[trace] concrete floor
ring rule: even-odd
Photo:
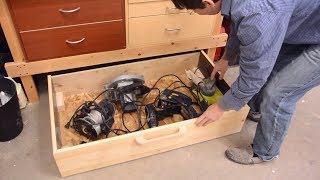
[[[281,152],[280,158],[272,162],[262,164],[245,166],[233,163],[226,159],[223,152],[229,147],[249,144],[252,140],[255,132],[256,123],[250,121],[246,121],[245,126],[240,133],[194,145],[153,156],[92,171],[64,178],[69,180],[118,179],[150,179],[154,180],[161,179],[173,179],[177,180],[184,179],[209,179],[207,180],[220,179],[226,180],[237,179],[282,180],[320,179],[320,157],[318,154],[320,151],[319,133],[320,127],[320,112],[319,108],[320,94],[320,86],[311,91],[304,97],[298,103],[291,127]],[[40,102],[36,104],[30,105],[22,111],[24,123],[24,130],[17,138],[9,142],[4,142],[0,143],[0,180],[47,180],[60,179],[59,172],[53,158],[52,153],[49,123],[48,97],[45,84],[40,90]]]

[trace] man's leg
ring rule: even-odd
[[[279,154],[280,148],[289,127],[296,103],[307,91],[320,84],[320,45],[311,45],[302,52],[298,57],[282,68],[279,72],[275,73],[265,86],[262,92],[263,98],[260,108],[261,114],[261,118],[258,124],[253,144],[253,149],[250,147],[245,149],[237,148],[231,148],[226,151],[226,154],[228,158],[239,163],[248,164],[258,163],[262,161],[257,161],[257,157],[253,157],[253,152],[265,161],[271,160]]]
[[[300,54],[308,47],[305,45],[297,45],[283,44],[279,53],[277,60],[273,69],[267,81],[263,87],[261,89],[248,103],[249,107],[250,107],[250,111],[248,115],[248,118],[253,121],[257,122],[259,121],[261,117],[260,108],[261,103],[263,99],[263,91],[265,87],[275,75],[279,72],[286,66],[289,64],[298,57],[300,56]]]
[[[294,112],[297,101],[307,92],[314,87],[320,85],[320,45],[311,45],[299,56],[274,76],[268,83],[264,89],[263,94],[263,100],[260,108],[261,114],[261,118],[258,124],[253,144],[253,150],[258,156],[264,160],[269,160],[278,155],[283,141],[290,125],[291,119]]]

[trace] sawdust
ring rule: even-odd
[[[90,140],[83,136],[79,134],[72,128],[67,129],[64,126],[70,119],[74,113],[74,112],[80,105],[86,101],[92,100],[100,93],[92,93],[84,93],[68,96],[64,98],[65,110],[57,112],[61,134],[61,142],[62,148],[77,145],[84,141],[85,142],[89,142]],[[170,86],[169,90],[170,89],[176,88],[176,90],[185,94],[192,98],[194,102],[195,100],[187,88],[177,88],[183,85],[178,82],[174,82],[178,80],[178,79],[174,77],[165,77],[157,83],[156,87],[160,89],[161,91]],[[136,130],[139,126],[139,122],[137,112],[130,113],[124,114],[124,122],[127,128],[132,131]],[[114,129],[119,129],[126,130],[122,123],[121,110],[120,105],[116,104],[116,111],[114,117],[115,121],[112,127]],[[159,122],[159,126],[173,123],[183,121],[183,117],[180,115],[174,115],[173,117],[169,117]],[[156,90],[152,90],[142,103],[144,104],[153,103],[159,92]],[[144,107],[142,107],[141,116],[141,122],[144,126],[145,129],[148,129],[148,125],[146,123],[146,118],[144,110]],[[185,82],[190,87],[191,83],[185,75],[179,75],[183,82]],[[156,80],[152,81],[147,81],[145,85],[152,87],[156,82]],[[108,138],[113,137],[117,135],[110,131]],[[97,102],[101,101],[105,97],[102,95],[98,98]],[[105,135],[100,135],[97,139],[102,139],[106,138]],[[199,113],[200,109],[195,106],[195,108]]]

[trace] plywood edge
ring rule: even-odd
[[[56,92],[55,95],[54,100],[55,98],[54,104],[54,108],[55,106],[56,111],[64,111],[65,109],[64,99],[64,95],[63,92]]]
[[[151,63],[159,61],[159,60],[174,59],[177,61],[183,60],[189,58],[198,58],[199,56],[199,52],[191,52],[193,53],[189,53],[180,55],[164,57],[152,59],[145,61],[141,61],[135,62],[128,64],[127,63],[114,66],[111,66],[99,68],[82,71],[75,72],[71,73],[65,74],[56,75],[51,78],[53,78],[57,81],[59,81],[71,76],[77,76],[82,74],[86,74],[95,73],[95,72],[116,67],[117,68],[123,68],[129,66],[140,65],[147,62],[147,63]]]
[[[201,54],[214,68],[215,64],[214,65],[213,61],[211,61],[210,57],[202,50],[201,49]]]
[[[204,49],[216,47],[220,47],[225,46],[227,39],[227,34],[223,33],[223,34],[216,35],[211,37],[181,41],[174,42],[160,45],[152,46],[141,48],[135,48],[104,52],[87,54],[52,59],[26,63],[25,62],[15,63],[6,63],[5,66],[8,74],[12,77],[19,77],[27,75],[32,75],[63,70],[83,67],[109,63],[143,58],[162,55]]]
[[[50,119],[51,132],[52,142],[53,154],[55,155],[57,151],[57,141],[55,125],[54,105],[53,94],[52,80],[51,75],[49,75],[47,76],[48,82],[48,95],[49,101]]]
[[[126,47],[128,47],[129,37],[128,38],[129,32],[129,3],[128,1],[130,0],[125,0],[124,3],[125,3],[124,6],[125,10],[124,8],[125,13],[125,17],[123,18],[125,18],[125,22],[126,36]]]
[[[109,82],[114,78],[120,75],[127,74],[139,74],[144,75],[146,81],[153,79],[157,79],[165,73],[168,74],[174,71],[177,75],[185,73],[185,68],[196,67],[200,54],[199,52],[189,53],[180,55],[165,57],[157,58],[149,60],[136,62],[128,64],[124,64],[94,69],[53,76],[55,90],[58,92],[63,92],[65,97],[74,94],[78,94],[84,92],[94,92],[98,91],[103,90],[104,85]],[[90,79],[84,87],[83,83],[83,79]],[[170,64],[171,62],[171,66],[166,66],[166,64]],[[179,71],[176,71],[178,67]]]

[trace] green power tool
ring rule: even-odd
[[[203,110],[204,110],[209,106],[217,102],[220,97],[224,95],[222,93],[216,86],[216,81],[209,78],[202,78],[198,76],[190,70],[188,70],[187,72],[186,70],[187,77],[193,82],[195,87],[192,91],[198,98],[199,100]]]

